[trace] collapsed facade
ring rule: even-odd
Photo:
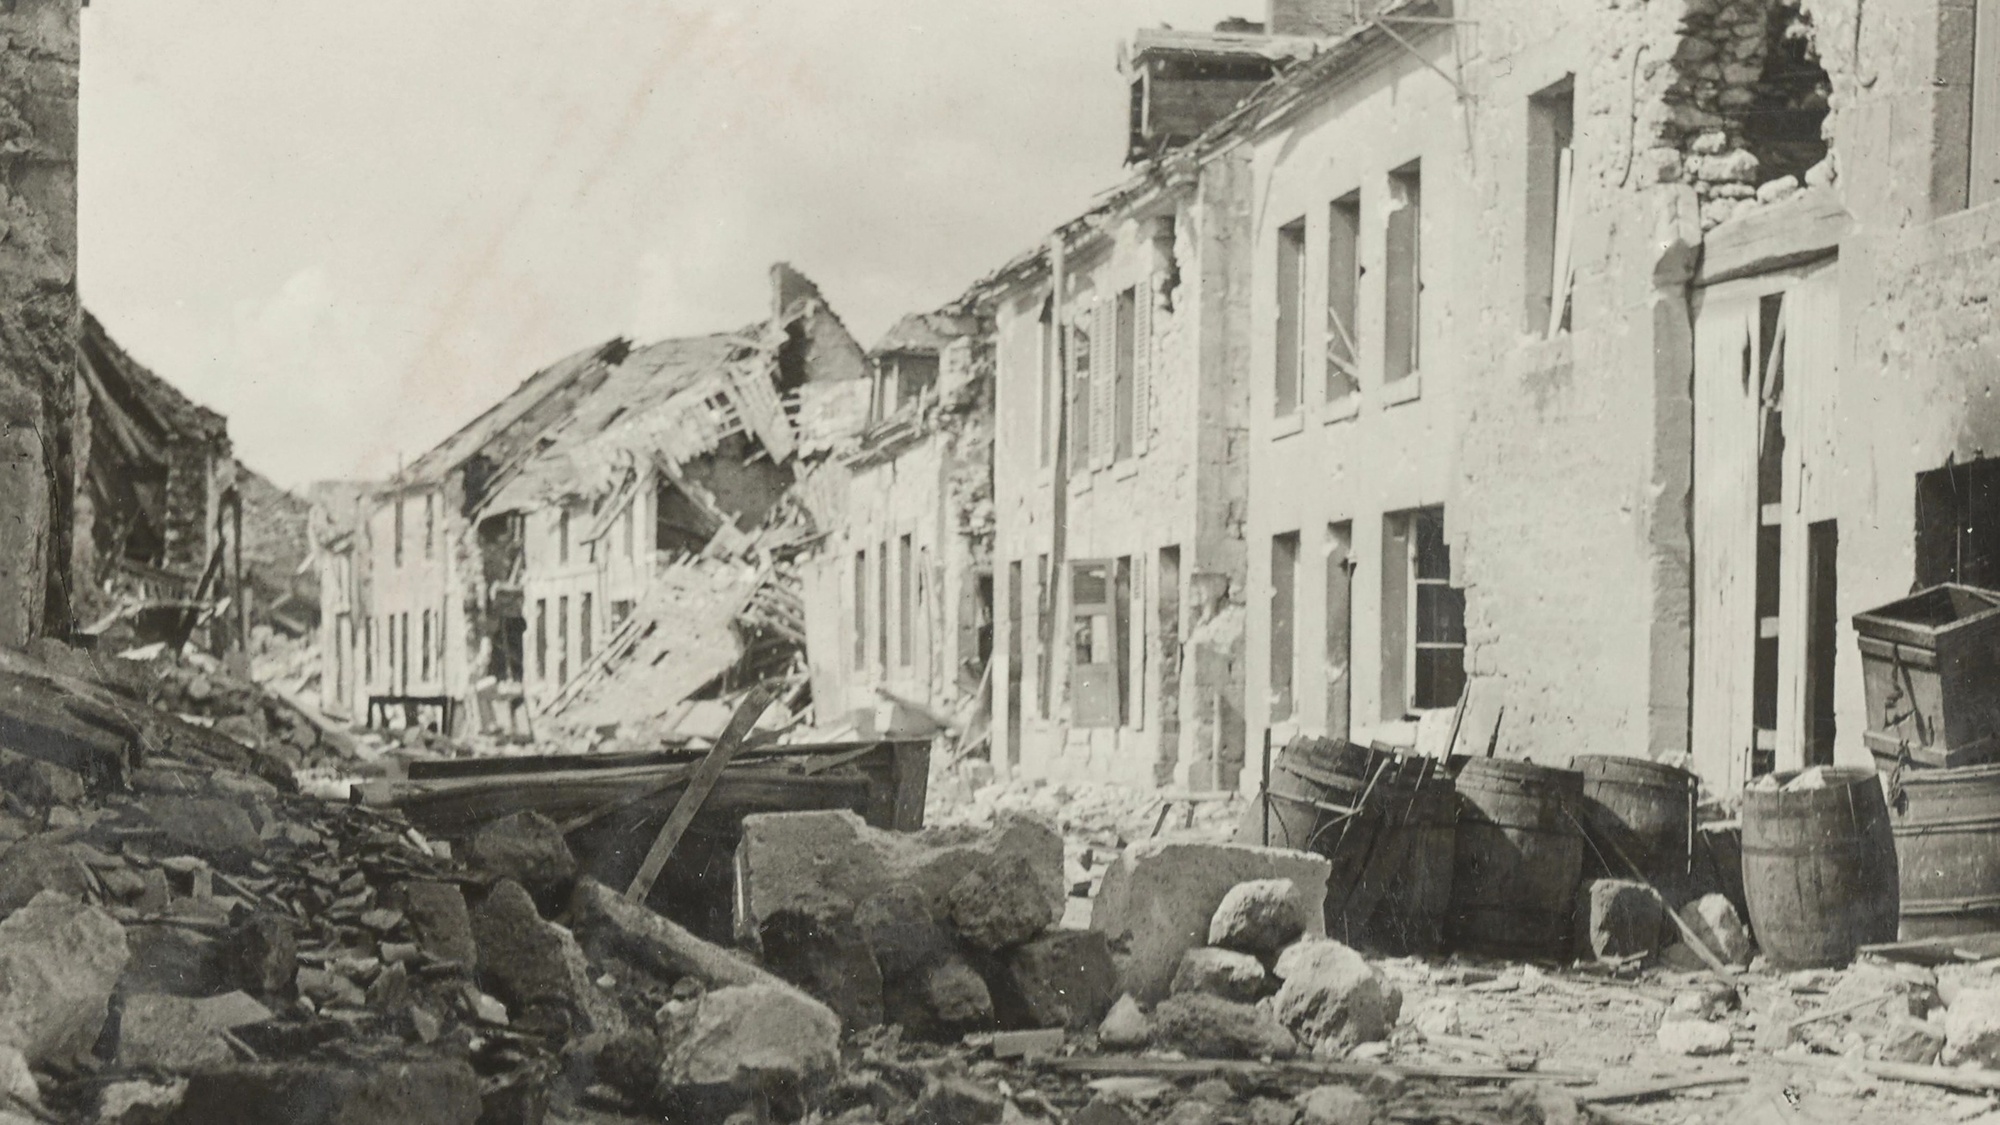
[[[993,637],[993,364],[988,335],[977,309],[965,305],[904,317],[870,353],[872,379],[864,428],[817,471],[801,494],[823,536],[803,566],[803,610],[817,716],[824,727],[858,712],[857,724],[878,731],[896,726],[894,714],[878,723],[884,705],[913,708],[927,728],[982,701]]]
[[[840,405],[866,386],[861,351],[807,279],[783,265],[774,268],[772,315],[740,332],[634,346],[620,339],[578,353],[533,376],[510,396],[369,494],[345,529],[333,511],[321,517],[337,530],[322,547],[322,682],[329,707],[358,718],[475,729],[457,720],[468,702],[478,706],[477,728],[525,732],[535,717],[561,712],[568,726],[657,728],[675,706],[743,663],[745,675],[786,668],[803,635],[791,582],[789,543],[806,533],[788,496],[800,459],[827,443],[821,431],[847,424],[854,412]]]
[[[1262,26],[1234,20],[1216,33],[1143,32],[1128,50],[1134,175],[1101,203],[967,294],[990,324],[995,374],[992,755],[997,771],[1196,785],[1254,784],[1244,747],[1306,733],[1441,746],[1561,763],[1577,752],[1689,758],[1718,790],[1774,769],[1870,760],[1853,615],[1924,584],[1999,584],[1993,463],[1990,198],[2000,193],[2000,72],[1975,52],[1980,11],[1941,1],[1862,11],[1852,0],[1689,0],[1627,9],[1580,2],[1482,5],[1473,20],[1444,1],[1273,3]],[[850,612],[828,645],[867,660],[872,620]],[[846,607],[884,597],[866,576],[851,581]]]

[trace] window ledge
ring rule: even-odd
[[[1069,478],[1069,488],[1072,495],[1079,495],[1090,491],[1094,475],[1094,470],[1087,469]]]
[[[1138,471],[1139,463],[1136,455],[1129,455],[1114,465],[1113,478],[1122,481],[1135,476]]]
[[[1270,434],[1273,441],[1302,432],[1304,417],[1303,410],[1295,410],[1291,413],[1276,417],[1273,421]]]
[[[1396,405],[1413,401],[1421,398],[1421,374],[1413,373],[1397,381],[1384,384],[1381,391],[1384,405]]]
[[[1350,420],[1359,415],[1361,394],[1356,390],[1326,404],[1322,412],[1321,420],[1324,425]]]

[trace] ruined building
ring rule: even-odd
[[[993,636],[993,361],[989,335],[976,309],[961,305],[905,317],[871,350],[872,379],[864,429],[817,472],[801,494],[826,537],[817,544],[804,572],[805,612],[815,706],[823,727],[859,712],[858,724],[874,731],[892,727],[896,718],[878,724],[876,715],[897,705],[918,709],[924,729],[982,703]]]
[[[1718,789],[1775,768],[1869,760],[1854,614],[1940,580],[2000,584],[2000,472],[1994,472],[1992,200],[2000,188],[2000,53],[1978,51],[1987,6],[1932,1],[1864,6],[1854,0],[1676,0],[1654,3],[1279,0],[1260,23],[1232,20],[1214,33],[1143,31],[1127,49],[1130,177],[1092,209],[974,287],[965,300],[990,324],[994,376],[992,758],[1000,773],[1254,785],[1247,752],[1268,735],[1330,734],[1481,752],[1561,763],[1580,752],[1689,757]],[[901,602],[892,562],[901,541],[871,526],[846,563],[841,660],[860,667],[903,641],[867,608]]]
[[[846,413],[826,405],[863,385],[864,357],[809,281],[782,264],[773,270],[772,314],[741,331],[639,346],[618,339],[576,354],[533,376],[510,396],[367,495],[349,527],[331,510],[321,516],[334,533],[322,549],[323,680],[331,705],[356,716],[474,729],[458,721],[467,702],[480,699],[479,725],[521,731],[541,716],[579,727],[657,728],[682,700],[740,669],[745,676],[787,668],[803,639],[789,567],[790,543],[808,533],[786,498],[805,450],[825,445],[815,428]]]

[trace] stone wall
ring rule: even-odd
[[[0,493],[9,499],[0,521],[0,643],[17,644],[35,635],[69,629],[72,530],[79,479],[76,354],[79,313],[75,287],[77,110],[79,49],[77,0],[20,0],[0,12],[0,170]]]

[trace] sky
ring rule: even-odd
[[[1120,181],[1126,110],[1117,46],[1139,26],[1210,27],[1229,14],[1262,18],[1263,0],[292,0],[93,0],[83,13],[79,286],[85,303],[128,351],[196,400],[227,415],[239,458],[284,486],[387,475],[456,429],[543,365],[618,334],[642,341],[738,328],[767,314],[769,264],[787,260],[811,276],[865,346],[902,314],[941,305]]]

